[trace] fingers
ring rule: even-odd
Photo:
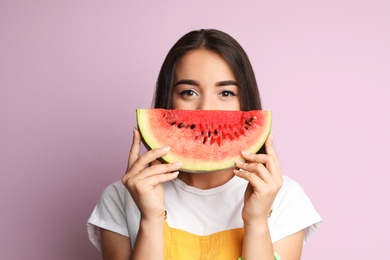
[[[161,164],[163,163],[159,160],[156,160],[150,163],[151,166]]]
[[[168,153],[171,147],[164,147],[151,150],[141,155],[140,156],[141,141],[141,137],[140,132],[134,128],[133,141],[130,151],[127,170],[125,175],[122,178],[122,182],[124,185],[128,185],[131,179],[131,183],[137,182],[152,177],[154,177],[148,180],[149,185],[154,185],[176,177],[181,166],[181,162],[168,164],[163,164],[157,160],[157,159],[162,157]]]
[[[136,174],[136,178],[139,180],[144,179],[146,179],[152,176],[159,175],[163,175],[169,173],[176,172],[180,169],[181,165],[181,162],[175,162],[177,163],[164,164],[160,164],[149,167],[140,172]]]
[[[133,140],[129,155],[128,164],[127,168],[126,173],[130,171],[133,167],[136,171],[140,171],[144,168],[150,163],[163,156],[170,150],[170,147],[166,147],[155,149],[152,150],[147,152],[141,156],[140,154],[141,146],[141,136],[139,130],[135,129],[134,127],[133,136]],[[135,165],[136,161],[139,162]]]
[[[138,156],[129,168],[122,180],[125,185],[130,179],[134,180],[133,176],[136,176],[136,179],[139,180],[145,179],[154,175],[158,175],[175,172],[179,170],[181,166],[181,162],[166,164],[161,164],[157,159],[163,156],[169,152],[170,147],[165,147],[161,148],[154,149],[149,151],[144,154]],[[151,167],[147,167],[150,163]],[[152,182],[157,184],[159,182]],[[165,177],[158,177],[161,178],[167,178]]]
[[[282,181],[282,177],[280,169],[275,150],[273,146],[273,136],[274,135],[270,134],[267,139],[265,146],[266,150],[266,154],[259,154],[249,153],[245,151],[242,152],[242,156],[246,162],[236,162],[236,166],[243,171],[248,173],[238,172],[238,176],[243,175],[241,176],[249,181],[251,178],[253,182],[258,176],[263,182],[269,183],[274,182],[281,186]]]
[[[141,190],[145,185],[149,186],[156,186],[156,185],[176,178],[179,173],[178,169],[179,169],[182,163],[176,163],[174,164],[161,164],[162,167],[150,167],[141,172],[137,174],[130,175],[130,174],[123,176],[122,181],[123,184],[128,187],[131,188],[138,185],[137,190]]]
[[[245,171],[249,173],[253,173],[259,177],[264,181],[266,182],[270,182],[272,180],[272,176],[264,165],[265,164],[259,163],[245,163],[237,160],[236,165],[241,171]]]
[[[179,170],[181,166],[181,161],[176,163],[164,164],[155,164],[138,172],[132,169],[122,177],[122,183],[131,190],[141,190],[146,186],[150,187],[173,179],[177,177],[179,173]]]
[[[256,187],[260,189],[261,190],[265,190],[266,185],[266,181],[260,176],[260,178],[259,179],[259,175],[253,172],[248,171],[244,170],[237,170],[235,169],[234,171],[235,175],[244,179],[247,180],[251,188],[251,194],[254,190],[254,187]]]
[[[127,170],[126,173],[140,155],[141,141],[141,136],[139,132],[136,128],[134,128],[133,133],[133,140],[129,155]]]
[[[247,162],[241,165],[236,165],[241,169],[253,172],[259,172],[264,169],[266,170],[273,176],[281,177],[280,170],[279,166],[275,157],[267,154],[257,154],[249,153],[242,151],[242,155],[245,160]]]
[[[168,153],[170,149],[171,148],[167,146],[167,147],[158,148],[148,151],[137,158],[135,162],[133,164],[130,169],[130,171],[135,172],[139,172],[141,171],[149,164]]]
[[[126,183],[125,181],[125,186],[138,185],[140,186],[136,190],[141,190],[144,185],[151,186],[155,186],[157,185],[173,179],[177,177],[179,173],[178,169],[177,171],[165,172],[161,172],[158,174],[155,172],[151,172],[154,173],[148,176],[144,176],[141,179],[141,175],[132,176],[134,177],[128,179]]]

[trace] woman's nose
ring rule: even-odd
[[[203,96],[200,101],[198,107],[199,110],[216,110],[216,102],[212,100],[212,98],[204,96]]]

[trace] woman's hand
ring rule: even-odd
[[[163,218],[165,213],[164,204],[162,183],[176,178],[181,165],[181,163],[163,164],[156,160],[169,152],[169,147],[166,147],[150,150],[140,156],[141,138],[138,130],[134,129],[134,135],[129,157],[128,165],[126,173],[122,178],[122,182],[130,193],[141,213],[141,217],[146,220],[159,219]]]
[[[251,225],[264,224],[272,207],[273,202],[278,192],[282,185],[283,181],[275,151],[273,145],[273,136],[271,133],[265,142],[266,154],[250,154],[243,151],[242,154],[246,162],[237,162],[236,164],[240,171],[235,170],[236,175],[245,179],[249,182],[245,193],[243,210],[242,215],[245,225]]]

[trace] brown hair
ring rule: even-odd
[[[218,54],[226,60],[235,75],[240,90],[241,104],[241,110],[258,110],[262,109],[257,83],[250,61],[246,53],[238,42],[229,35],[221,31],[213,29],[203,29],[192,31],[181,37],[169,51],[162,65],[157,82],[154,97],[154,108],[172,109],[172,97],[175,72],[176,65],[179,59],[184,56],[187,52],[197,49],[204,49],[212,51]]]

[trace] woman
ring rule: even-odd
[[[283,260],[300,259],[303,244],[316,229],[321,219],[300,186],[290,178],[282,176],[273,146],[273,135],[269,136],[263,149],[257,154],[242,152],[245,163],[237,162],[236,168],[209,173],[195,174],[180,172],[180,162],[161,164],[156,160],[169,152],[169,147],[163,147],[140,154],[141,138],[139,132],[135,129],[127,170],[121,181],[110,185],[104,192],[101,199],[88,221],[88,229],[91,241],[101,250],[104,259],[239,259],[273,259],[275,251]],[[262,109],[255,76],[248,58],[241,46],[231,37],[225,33],[215,30],[201,30],[191,32],[185,35],[172,47],[163,64],[158,79],[154,98],[155,108],[175,109],[228,110],[247,110]]]

